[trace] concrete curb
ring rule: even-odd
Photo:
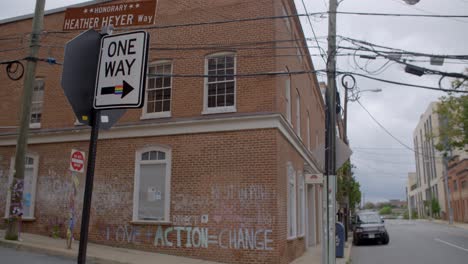
[[[0,246],[17,250],[31,252],[53,256],[62,257],[69,259],[77,259],[77,253],[73,251],[63,248],[51,249],[51,248],[38,245],[25,244],[20,241],[14,241],[6,240],[2,238],[0,241]],[[101,258],[87,254],[87,260],[95,264],[130,264],[127,262],[123,262]]]

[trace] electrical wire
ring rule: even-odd
[[[361,107],[369,116],[380,128],[397,142],[404,147],[409,150],[417,154],[417,155],[421,155],[424,157],[428,158],[432,158],[432,156],[428,156],[420,153],[416,150],[406,144],[399,139],[395,136],[378,121],[364,106],[358,99],[357,101],[358,103]],[[439,156],[434,156],[434,158],[442,158]]]
[[[351,15],[375,16],[399,17],[415,17],[436,18],[468,18],[468,15],[444,15],[432,14],[434,15],[426,14],[408,14],[388,13],[382,13],[362,12],[353,12],[337,11],[336,14]]]
[[[444,92],[461,93],[468,93],[468,91],[449,89],[440,88],[425,86],[412,84],[399,82],[383,79],[378,78],[358,73],[352,72],[340,72],[340,74],[350,74],[373,80],[392,84],[405,86],[423,89],[427,89],[432,90]]]
[[[327,63],[327,56],[325,50],[319,45],[317,37],[313,28],[312,23],[310,17],[311,16],[307,16],[307,21],[308,19],[309,25],[310,27],[314,37],[320,54],[323,52],[322,59],[324,62],[326,66]],[[302,2],[303,7],[305,12],[308,13],[307,8],[305,4],[304,0],[301,0]]]

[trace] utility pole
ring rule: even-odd
[[[19,227],[22,220],[22,205],[24,181],[25,163],[25,155],[27,150],[28,130],[29,132],[30,117],[32,97],[36,71],[37,57],[40,46],[40,35],[42,30],[44,14],[45,0],[36,0],[35,11],[30,42],[30,49],[27,61],[26,72],[24,83],[22,102],[22,108],[20,114],[20,125],[16,148],[15,165],[15,169],[12,182],[10,187],[11,197],[11,201],[9,211],[9,220],[7,225],[7,229],[5,233],[5,239],[12,240],[18,240],[19,232]]]
[[[329,7],[328,43],[327,79],[328,85],[326,92],[327,109],[326,122],[325,172],[326,176],[325,180],[326,206],[325,210],[326,218],[324,218],[324,237],[322,257],[322,264],[336,264],[335,240],[336,204],[336,128],[336,42],[336,14],[338,5],[337,0],[330,0]]]

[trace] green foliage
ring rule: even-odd
[[[403,219],[404,219],[408,220],[409,218],[409,214],[408,210],[406,210],[403,215]]]
[[[392,208],[388,206],[384,206],[386,207],[381,208],[379,212],[379,214],[383,215],[387,215],[392,214]]]
[[[440,211],[441,209],[438,201],[436,200],[438,199],[433,198],[432,201],[431,205],[432,207],[432,212],[434,216],[438,216],[440,215]]]
[[[366,204],[365,202],[364,209],[365,209],[369,210],[374,209],[376,208],[375,204],[371,202],[367,202]]]
[[[450,95],[441,97],[436,111],[441,119],[441,123],[439,129],[439,135],[436,135],[440,140],[436,146],[437,150],[446,152],[452,149],[464,149],[467,144],[468,146],[468,95],[458,95],[448,94]],[[458,80],[453,83],[453,86],[460,86],[464,82]],[[468,88],[468,84],[466,82],[460,89]]]
[[[350,209],[354,211],[358,204],[359,205],[361,201],[361,197],[360,184],[356,180],[353,174],[352,169],[354,166],[348,161],[338,170],[337,175],[338,175],[337,180],[338,185],[336,197],[337,201],[343,203],[346,196],[349,200]]]

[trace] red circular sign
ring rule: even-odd
[[[72,171],[76,171],[80,172],[83,171],[84,165],[84,155],[79,151],[73,151],[71,157],[71,163],[70,163]]]

